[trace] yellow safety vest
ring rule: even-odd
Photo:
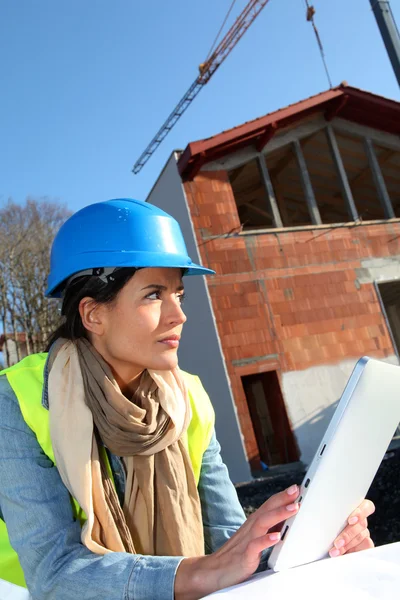
[[[49,430],[49,412],[42,404],[42,396],[44,381],[44,370],[47,354],[41,353],[28,356],[17,364],[0,372],[0,376],[5,374],[10,385],[17,397],[24,420],[37,437],[38,442],[46,455],[55,465],[55,460]],[[187,383],[192,412],[192,418],[187,433],[187,443],[197,485],[199,481],[203,455],[210,442],[214,425],[214,413],[210,400],[201,383],[200,379],[196,376],[183,372]],[[0,578],[25,587],[26,585],[22,569],[17,555],[10,544],[6,524],[0,518]],[[83,523],[86,518],[83,511],[73,498],[73,506],[75,518],[79,519]]]

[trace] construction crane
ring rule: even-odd
[[[233,25],[207,60],[199,66],[199,74],[188,90],[166,120],[134,165],[132,170],[135,175],[141,170],[186,110],[196,97],[202,88],[211,78],[217,69],[227,57],[262,10],[270,0],[250,0],[242,12]]]

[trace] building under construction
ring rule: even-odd
[[[233,480],[240,481],[263,464],[268,466],[312,458],[356,360],[364,354],[397,363],[400,340],[400,103],[343,85],[204,140],[191,142],[183,152],[173,152],[147,199],[174,215],[182,226],[192,256],[216,271],[215,277],[186,279],[188,323],[180,352],[181,367],[200,375],[217,410],[217,431]]]

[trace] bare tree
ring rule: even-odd
[[[58,325],[59,319],[56,303],[44,297],[49,269],[50,248],[55,235],[61,225],[71,214],[64,205],[48,199],[39,199],[27,198],[23,205],[10,200],[0,208],[0,319],[7,338],[15,341],[16,361],[26,354],[43,350],[50,333]],[[8,353],[8,343],[4,345],[6,350],[5,362],[10,365],[10,357]]]

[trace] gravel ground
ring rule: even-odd
[[[400,448],[387,453],[368,492],[367,497],[375,503],[376,511],[374,515],[369,518],[369,525],[372,538],[377,546],[389,543],[400,541]],[[295,483],[300,484],[305,476],[304,466],[299,462],[292,466],[288,465],[284,469],[278,468],[272,469],[263,477],[236,486],[238,495],[246,514],[250,514],[264,502],[270,496],[286,488]]]

